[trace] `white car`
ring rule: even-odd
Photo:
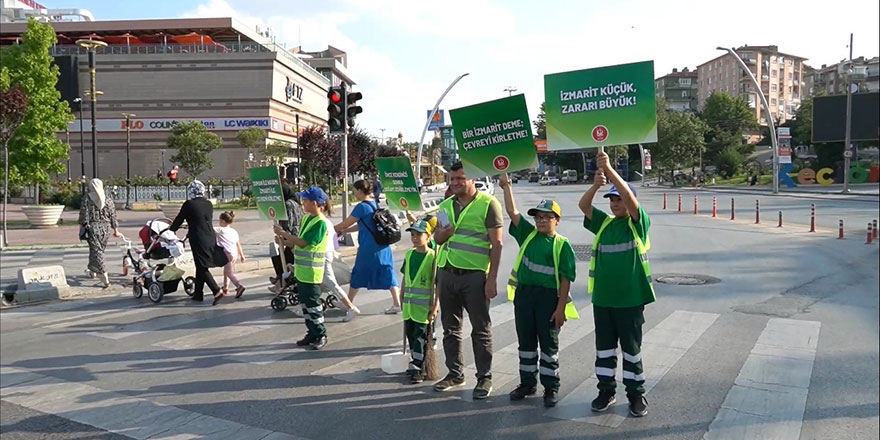
[[[475,186],[477,189],[479,191],[487,193],[492,194],[492,192],[490,186],[491,185],[486,182],[481,180],[475,180]]]
[[[550,185],[558,185],[559,183],[559,179],[555,177],[546,176],[542,176],[539,181],[539,184],[543,186]]]

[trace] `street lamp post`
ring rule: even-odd
[[[88,59],[90,79],[90,90],[91,104],[90,108],[92,127],[91,126],[92,142],[92,151],[93,173],[94,179],[99,177],[97,162],[97,141],[96,110],[97,99],[96,80],[95,52],[98,47],[106,47],[107,43],[101,41],[89,40],[77,40],[76,44],[88,51]]]
[[[853,153],[851,142],[851,123],[852,101],[852,82],[853,72],[852,57],[853,51],[852,47],[853,39],[853,33],[850,34],[849,55],[849,64],[846,77],[847,97],[846,111],[845,128],[844,168],[843,172],[844,176],[844,186],[842,191],[846,193],[850,192],[849,183],[849,175],[851,160]]]
[[[130,134],[131,122],[131,118],[135,117],[136,115],[132,113],[122,113],[122,115],[126,121],[126,201],[125,210],[131,210],[130,197],[131,178],[130,169],[130,143],[131,139]]]
[[[422,155],[424,138],[429,126],[435,115],[443,99],[454,86],[463,78],[470,73],[464,73],[457,77],[448,87],[439,98],[427,119],[418,146],[417,156],[415,161],[416,175],[416,180],[421,179],[421,162],[420,160]],[[399,137],[402,145],[402,133]]]
[[[512,93],[518,90],[518,89],[513,86],[509,86],[503,90],[506,92],[508,92],[509,96],[512,96]]]
[[[734,57],[750,78],[763,105],[770,132],[772,146],[773,170],[773,193],[778,195],[779,189],[779,183],[778,179],[779,169],[778,146],[777,136],[768,101],[762,91],[759,83],[746,64],[732,48],[717,47],[717,50],[726,51]]]
[[[72,178],[70,162],[70,138],[69,127],[65,128],[66,139],[66,143],[68,147],[68,152],[67,167],[66,165],[67,171],[67,180],[69,185],[72,181]]]

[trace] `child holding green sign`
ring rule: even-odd
[[[521,247],[508,282],[508,299],[514,302],[514,310],[519,349],[520,384],[509,395],[511,401],[518,401],[536,393],[538,378],[544,387],[544,407],[553,407],[557,404],[560,381],[558,353],[558,337],[560,329],[567,319],[578,319],[577,312],[569,296],[571,283],[576,279],[575,256],[569,240],[555,232],[561,218],[561,209],[554,200],[542,200],[536,207],[529,210],[528,215],[534,218],[534,225],[522,216],[517,209],[509,176],[505,173],[501,176],[500,185],[504,191],[506,211],[511,220],[509,232]]]
[[[650,244],[648,233],[650,222],[648,216],[639,204],[634,187],[626,182],[610,165],[607,154],[600,150],[597,157],[597,170],[593,185],[581,198],[579,206],[585,216],[583,226],[595,234],[590,262],[588,288],[592,297],[597,355],[595,366],[599,395],[592,403],[592,410],[598,412],[605,411],[615,403],[617,349],[619,344],[623,356],[622,375],[629,403],[629,413],[636,418],[647,414],[644,383],[645,379],[641,357],[642,327],[644,323],[644,306],[655,300],[647,254]],[[606,175],[614,185],[604,197],[609,199],[612,217],[592,205],[595,194],[606,182]]]

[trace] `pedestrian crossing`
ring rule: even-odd
[[[202,350],[209,350],[231,362],[261,366],[298,359],[309,359],[311,351],[296,348],[293,342],[305,330],[303,318],[290,311],[274,312],[269,308],[269,295],[246,294],[244,301],[227,301],[215,307],[204,304],[193,304],[183,295],[171,297],[157,305],[144,301],[134,302],[130,298],[87,302],[80,308],[54,306],[43,312],[26,309],[4,311],[1,316],[5,322],[23,321],[29,329],[46,332],[48,336],[73,334],[103,342],[130,345],[147,345],[158,350],[169,350],[195,356]],[[771,318],[755,342],[703,438],[710,439],[761,438],[795,439],[799,437],[822,323],[813,321]],[[316,363],[308,375],[355,384],[388,383],[379,367],[381,354],[400,349],[402,336],[392,336],[391,329],[400,328],[400,315],[364,314],[347,323],[341,322],[341,312],[330,312],[326,322],[331,343],[323,350],[332,351],[335,345],[371,334],[384,340],[384,344],[372,340],[363,346],[380,346],[359,355],[335,360],[332,364]],[[654,325],[646,324],[642,352],[646,378],[645,389],[649,394],[718,321],[721,314],[675,309]],[[558,406],[541,412],[548,419],[596,425],[611,429],[618,428],[628,420],[626,400],[621,394],[617,405],[603,413],[591,413],[589,406],[597,391],[595,373],[576,384],[566,383],[563,370],[563,389]],[[518,383],[518,344],[514,338],[510,343],[493,346],[493,400],[507,400],[506,393]],[[580,320],[568,320],[559,335],[560,358],[584,352],[595,331],[591,304],[579,307]],[[407,396],[419,394],[433,401],[472,401],[470,389],[440,395],[425,386],[401,389]],[[493,327],[512,326],[513,303],[498,300],[490,309]],[[359,296],[358,306],[363,309],[380,309],[388,300],[387,293],[376,292]],[[466,318],[463,322],[463,351],[470,351],[470,324]],[[366,407],[393,407],[404,403],[365,403]],[[465,376],[471,378],[476,374],[474,362],[465,366]],[[443,352],[438,348],[437,357],[442,366]],[[590,359],[583,369],[593,369]],[[339,401],[348,401],[343,393]]]

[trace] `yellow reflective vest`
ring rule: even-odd
[[[521,265],[526,249],[538,232],[536,228],[529,235],[523,243],[520,249],[509,279],[507,287],[508,300],[512,302],[515,298],[515,292],[518,285],[518,271]],[[553,248],[553,258],[554,268],[540,266],[546,274],[552,271],[555,277],[557,293],[560,285],[559,274],[559,263],[563,247],[568,240],[567,238],[557,233],[554,237]],[[565,309],[565,316],[569,319],[579,319],[579,315],[570,294]]]
[[[328,243],[327,233],[318,244],[307,246],[303,248],[297,247],[294,250],[294,275],[299,282],[314,284],[319,284],[322,282],[324,273],[324,261]],[[299,236],[302,237],[312,228],[324,221],[323,215],[309,215],[304,218]]]
[[[477,196],[462,210],[456,221],[453,205],[455,196],[445,199],[438,208],[446,212],[454,228],[454,233],[447,242],[442,245],[438,255],[438,267],[445,267],[449,264],[458,269],[473,270],[478,270],[489,273],[491,244],[489,239],[488,230],[485,225],[487,212],[494,197],[478,191]]]
[[[423,324],[428,324],[428,318],[431,306],[432,292],[434,281],[434,275],[433,270],[434,266],[435,254],[433,250],[429,249],[417,271],[415,277],[411,277],[411,257],[416,249],[411,249],[406,253],[405,260],[404,274],[405,284],[403,293],[402,308],[402,316],[404,320],[408,319]]]

